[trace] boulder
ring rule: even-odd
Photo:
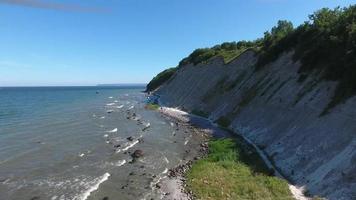
[[[143,157],[144,154],[142,150],[135,150],[134,153],[131,154],[131,156],[135,159],[142,157]]]

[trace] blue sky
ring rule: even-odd
[[[210,46],[227,41],[252,40],[262,36],[264,31],[269,30],[280,19],[291,20],[296,26],[308,19],[308,15],[319,8],[326,7],[347,6],[356,2],[349,0],[177,0],[81,0],[30,0],[31,5],[14,4],[12,0],[0,0],[0,86],[74,85],[93,85],[101,83],[146,83],[156,74],[165,68],[176,66],[181,59],[197,48]]]

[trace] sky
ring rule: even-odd
[[[88,85],[119,83],[147,83],[159,72],[169,67],[177,66],[180,60],[188,55],[196,48],[209,47],[226,41],[253,40],[260,37],[281,19],[292,21],[294,25],[299,25],[308,19],[308,15],[323,7],[347,6],[356,3],[350,0],[90,0],[0,0],[0,86],[55,86]]]

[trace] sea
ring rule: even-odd
[[[187,136],[182,133],[171,120],[162,116],[159,112],[146,109],[147,95],[141,91],[145,89],[139,86],[97,87],[6,87],[0,88],[0,200],[90,200],[161,199],[162,195],[155,186],[158,181],[167,175],[169,169],[182,162],[184,151],[183,145],[188,144]],[[143,156],[138,159],[133,159],[131,154],[138,149]]]

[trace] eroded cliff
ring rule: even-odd
[[[301,74],[297,72],[301,66],[300,62],[292,59],[293,51],[281,54],[277,59],[258,70],[255,68],[258,57],[254,51],[248,50],[227,64],[226,65],[221,57],[214,57],[205,63],[193,64],[186,64],[179,67],[173,76],[154,92],[160,96],[161,102],[169,106],[176,107],[194,112],[206,113],[212,121],[221,120],[224,124],[237,133],[246,136],[264,150],[280,171],[294,183],[299,186],[305,186],[309,194],[335,199],[356,199],[356,97],[348,98],[345,103],[341,103],[332,108],[326,115],[324,112],[334,95],[337,83],[320,78],[320,72],[312,73],[301,81]]]

